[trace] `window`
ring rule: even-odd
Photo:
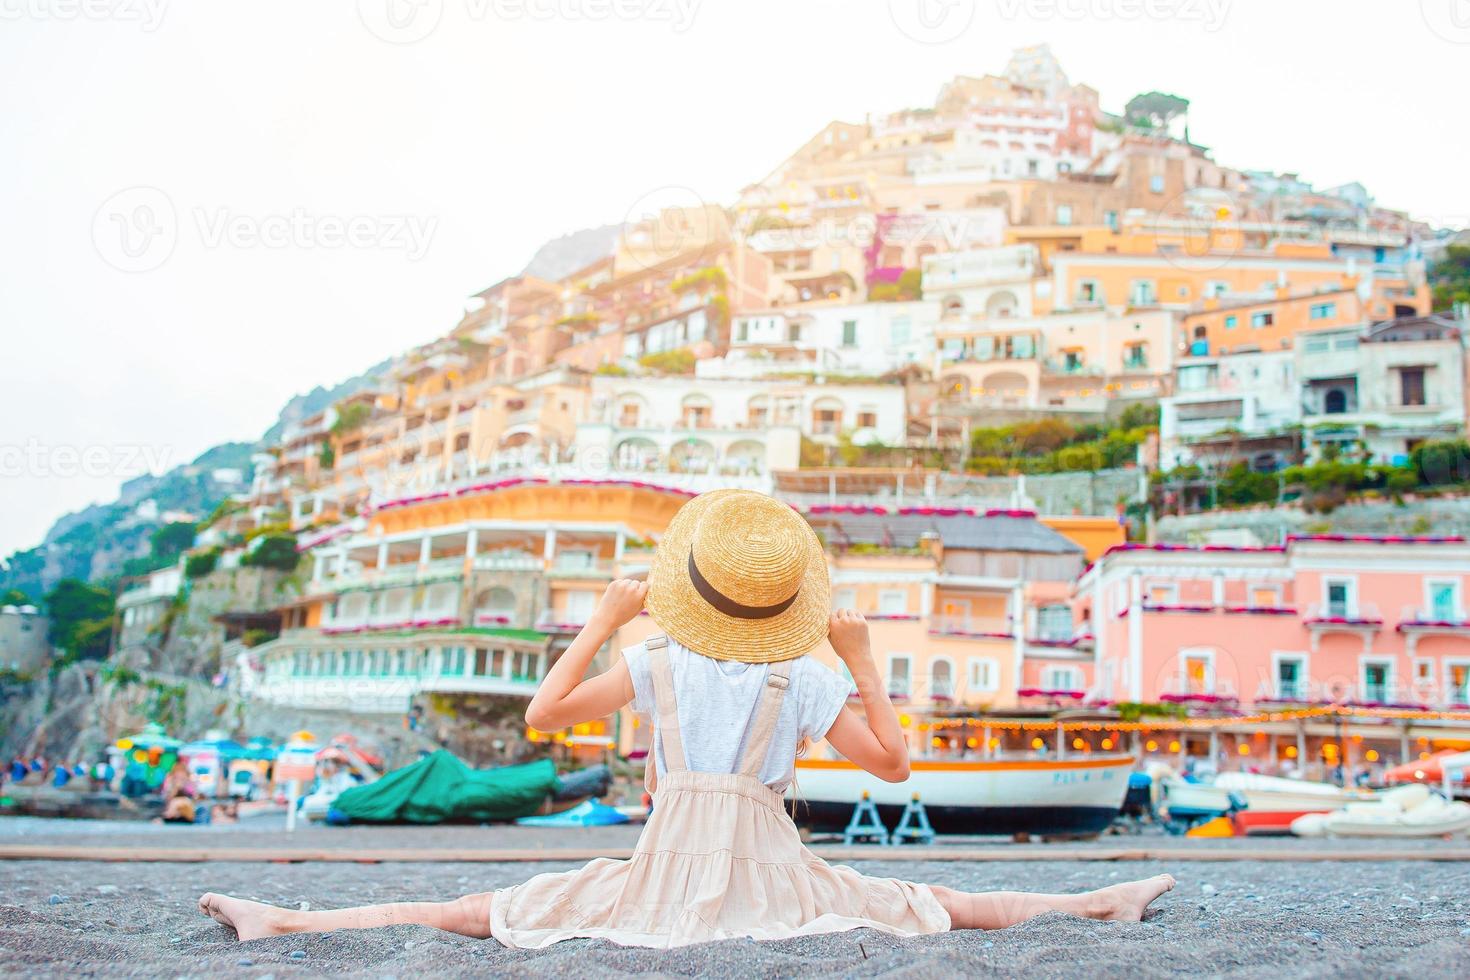
[[[1326,606],[1326,614],[1330,617],[1343,619],[1350,618],[1355,613],[1352,592],[1352,583],[1347,580],[1328,581],[1325,586]]]
[[[907,697],[910,691],[911,658],[906,654],[892,654],[889,658],[888,685],[888,692],[890,696],[898,696]]]
[[[1097,282],[1092,280],[1083,280],[1078,283],[1077,294],[1077,302],[1081,304],[1090,304],[1100,302],[1101,291]]]
[[[991,658],[971,658],[968,663],[969,671],[969,689],[971,693],[989,693],[997,691],[999,686],[999,669],[997,661]]]
[[[1233,330],[1237,328],[1238,324],[1238,316],[1233,314],[1225,316],[1224,325],[1224,330]]]
[[[1462,617],[1459,598],[1459,583],[1455,581],[1445,581],[1441,582],[1430,582],[1427,586],[1429,601],[1428,615],[1433,621],[1459,621]]]
[[[842,346],[847,347],[853,347],[857,345],[857,321],[853,320],[846,320],[842,322]]]
[[[1425,369],[1421,367],[1414,368],[1403,368],[1399,369],[1401,393],[1401,405],[1408,406],[1426,406],[1425,377]]]
[[[1130,291],[1130,304],[1134,306],[1150,306],[1157,303],[1157,293],[1155,283],[1150,280],[1137,280],[1132,283]]]
[[[1345,414],[1347,410],[1347,394],[1342,388],[1332,388],[1327,391],[1323,400],[1323,408],[1324,414]]]
[[[1446,666],[1447,699],[1454,705],[1463,705],[1470,701],[1470,662],[1449,662]]]
[[[906,615],[908,598],[907,593],[902,590],[885,590],[880,593],[879,608],[879,613],[883,615]]]
[[[858,428],[874,428],[877,424],[877,412],[870,410],[863,410],[858,413]]]
[[[1065,604],[1054,604],[1040,607],[1037,616],[1037,629],[1039,638],[1043,640],[1066,641],[1072,638],[1073,621],[1070,607]]]
[[[1163,175],[1153,175],[1150,179],[1149,186],[1150,192],[1158,194],[1163,193],[1165,184]]]
[[[1311,304],[1309,311],[1309,317],[1313,320],[1329,319],[1335,317],[1336,313],[1336,306],[1335,302]]]
[[[833,590],[832,595],[832,605],[834,610],[839,609],[855,609],[857,604],[856,590],[851,588]]]
[[[1056,213],[1056,224],[1066,226],[1072,223],[1072,206],[1063,204],[1057,206]]]
[[[931,697],[953,698],[954,693],[953,664],[947,659],[938,657],[931,665]]]
[[[1362,699],[1366,701],[1384,703],[1392,701],[1392,662],[1381,660],[1364,660],[1362,671]]]
[[[890,343],[896,346],[909,343],[911,338],[911,322],[909,317],[896,317],[890,324]]]
[[[1275,686],[1274,695],[1279,701],[1300,701],[1306,699],[1306,669],[1304,657],[1292,655],[1277,655],[1275,667]]]
[[[746,342],[749,338],[749,321],[742,319],[737,322],[735,338],[737,342]]]
[[[1142,369],[1148,367],[1147,348],[1146,341],[1127,345],[1124,350],[1123,365],[1125,369]]]
[[[1186,651],[1181,654],[1181,693],[1198,694],[1214,694],[1213,654],[1208,651]]]
[[[1050,666],[1044,669],[1042,676],[1042,685],[1044,689],[1050,690],[1073,691],[1081,690],[1083,686],[1081,671],[1077,668],[1069,666]]]
[[[1226,281],[1213,280],[1206,283],[1203,293],[1204,297],[1219,297],[1228,293],[1229,289],[1229,285]]]
[[[1263,329],[1274,324],[1274,315],[1272,311],[1261,311],[1251,314],[1251,325],[1252,329]]]
[[[567,593],[565,611],[568,623],[581,625],[585,623],[591,615],[596,605],[597,594],[589,591],[574,591]]]
[[[1118,227],[1118,212],[1115,210],[1108,210],[1104,212],[1104,224],[1109,228],[1116,231]]]

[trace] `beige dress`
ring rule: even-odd
[[[758,779],[789,679],[791,661],[772,664],[738,773],[693,772],[685,767],[667,651],[649,651],[657,710],[655,737],[661,738],[667,772],[658,780],[653,811],[630,860],[596,859],[578,870],[541,875],[493,894],[491,936],[509,947],[539,948],[573,937],[605,938],[619,944],[663,948],[733,937],[772,939],[868,927],[903,936],[948,931],[950,918],[927,885],[866,876],[846,867],[830,865],[805,848],[779,794]]]

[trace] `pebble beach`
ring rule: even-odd
[[[384,863],[134,862],[12,860],[0,863],[0,975],[38,977],[338,976],[407,977],[508,976],[924,977],[989,976],[1067,977],[1196,975],[1242,977],[1434,977],[1470,975],[1470,864],[1449,861],[1308,861],[896,860],[890,851],[873,848],[873,858],[849,862],[867,874],[901,876],[967,890],[1077,891],[1167,871],[1180,882],[1140,923],[1098,923],[1051,913],[1009,930],[899,939],[869,930],[764,943],[730,940],[665,952],[624,948],[600,941],[573,941],[532,953],[407,925],[375,931],[279,937],[243,943],[194,908],[199,893],[216,890],[284,906],[316,908],[407,900],[442,900],[512,884],[539,872],[567,868],[567,862]],[[313,846],[452,846],[490,840],[497,846],[548,846],[565,840],[524,828],[350,829],[346,832],[316,828],[296,835]],[[258,832],[243,827],[177,834],[140,828],[107,841],[196,843],[252,840]],[[86,842],[88,828],[12,824],[0,842]],[[600,828],[592,839],[613,847],[636,835],[635,828]]]

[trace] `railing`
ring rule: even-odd
[[[1431,608],[1411,605],[1402,608],[1398,628],[1429,628],[1470,630],[1470,617],[1464,609]]]
[[[479,555],[474,559],[473,568],[478,571],[539,571],[545,567],[544,559],[531,555]]]
[[[607,559],[579,560],[557,556],[546,566],[546,574],[550,577],[563,577],[610,578],[614,571],[614,561]]]
[[[1364,627],[1381,627],[1384,620],[1375,603],[1315,603],[1308,606],[1304,614],[1304,621],[1310,626],[1321,628],[1335,626]]]
[[[969,638],[994,638],[1001,639],[1014,637],[1013,628],[1007,619],[1000,617],[981,617],[945,615],[937,615],[930,618],[928,630],[932,635]]]

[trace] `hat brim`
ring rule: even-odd
[[[818,536],[802,518],[805,552],[801,557],[806,567],[795,601],[781,613],[765,619],[748,619],[721,613],[702,598],[689,578],[688,564],[697,525],[710,505],[726,495],[752,492],[728,489],[706,492],[688,501],[676,514],[660,540],[651,563],[646,608],[660,628],[675,641],[700,654],[715,659],[754,663],[769,663],[793,659],[811,651],[827,637],[830,613],[830,583],[825,552]]]

